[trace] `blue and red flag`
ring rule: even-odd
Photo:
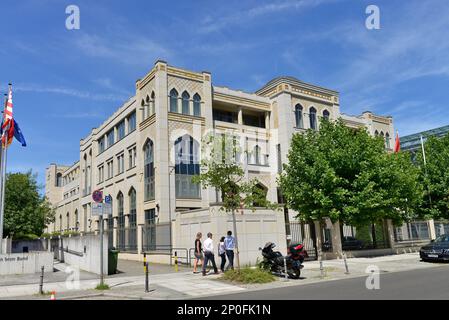
[[[21,130],[18,124],[13,117],[12,89],[10,85],[7,100],[5,104],[4,114],[0,128],[0,135],[2,144],[6,149],[12,142],[14,136],[22,145],[24,147],[27,145],[25,139]]]

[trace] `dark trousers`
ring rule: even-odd
[[[220,255],[221,259],[221,265],[220,267],[221,271],[225,272],[223,271],[226,269],[224,269],[226,262],[226,252],[224,252],[224,253]]]
[[[234,267],[234,250],[226,250],[226,255],[228,259],[229,262],[227,268],[225,269],[227,269],[231,268],[233,271]]]
[[[207,266],[209,261],[211,261],[214,269],[214,272],[217,273],[218,271],[217,267],[216,266],[214,255],[212,252],[205,252],[204,255],[205,256],[203,266],[203,274],[207,273],[206,272],[206,266]]]

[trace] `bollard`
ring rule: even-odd
[[[148,293],[149,291],[149,277],[148,264],[146,261],[145,266],[145,292]]]
[[[55,298],[56,293],[57,292],[53,291],[52,290],[50,300],[56,300],[56,296]]]
[[[146,253],[143,253],[143,260],[144,272],[146,272],[147,266]]]
[[[344,253],[343,256],[345,267],[345,274],[349,274],[349,271],[346,257],[346,253]]]
[[[178,272],[179,268],[178,270],[178,262],[177,251],[175,251],[175,257],[174,255],[175,263],[175,272]]]
[[[39,294],[43,295],[44,294],[43,290],[43,286],[44,272],[44,266],[42,266],[41,269],[40,283],[39,286]]]
[[[284,265],[285,277],[285,281],[289,281],[288,280],[287,264],[286,258],[284,255]]]
[[[320,266],[321,278],[324,278],[324,269],[322,260],[320,260]]]

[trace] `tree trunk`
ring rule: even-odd
[[[233,228],[234,235],[235,241],[235,251],[236,255],[237,271],[240,271],[240,265],[239,252],[238,241],[237,230],[235,213],[235,209],[232,209]]]
[[[376,234],[376,230],[374,222],[371,227],[372,235],[373,244],[373,248],[376,249],[377,247]]]

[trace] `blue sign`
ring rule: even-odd
[[[112,203],[112,196],[110,195],[106,195],[104,200],[106,201],[104,202],[109,204]]]

